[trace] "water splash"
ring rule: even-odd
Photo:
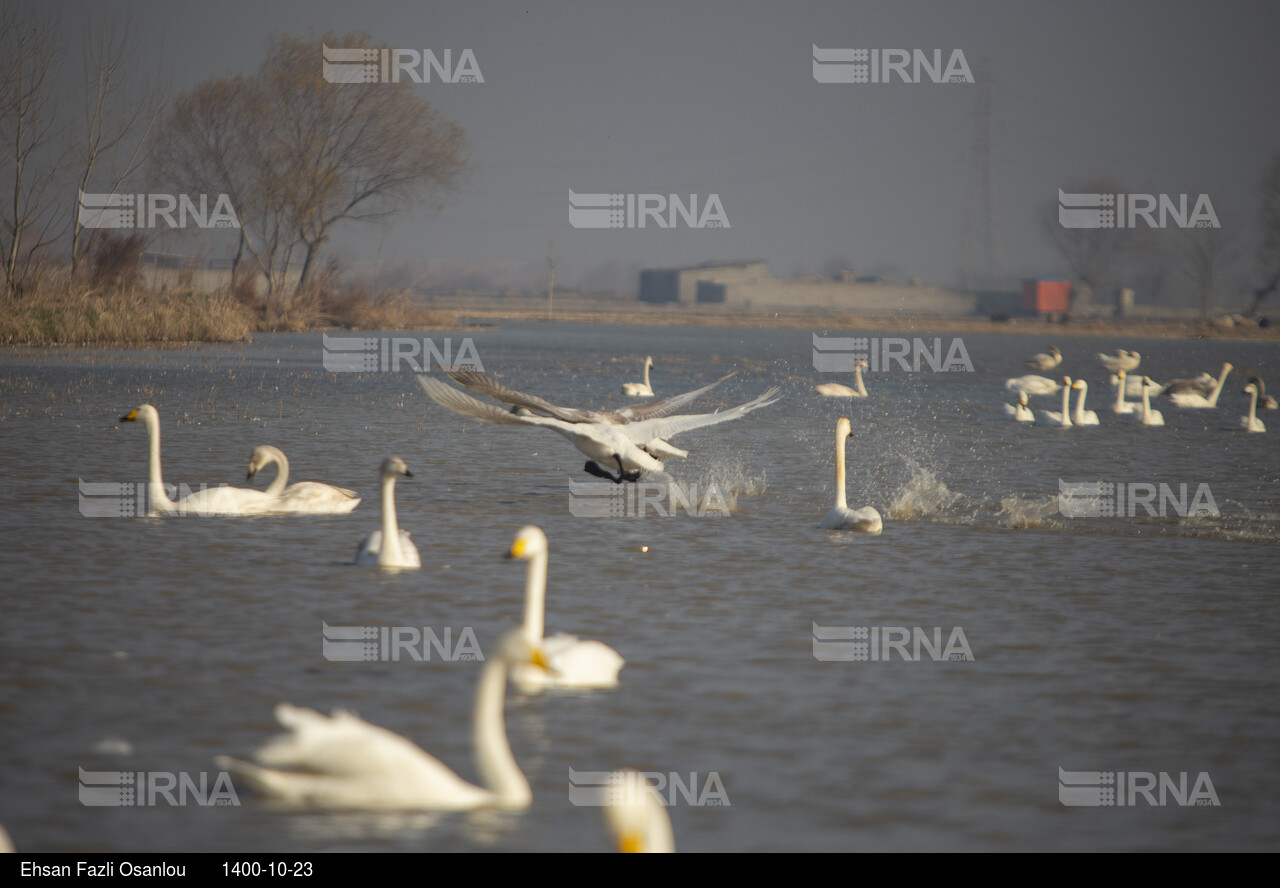
[[[942,515],[956,505],[963,497],[959,494],[951,490],[945,482],[938,479],[933,471],[914,463],[910,463],[911,475],[888,508],[888,513],[891,518],[897,520],[908,520]]]

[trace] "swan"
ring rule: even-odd
[[[1062,356],[1060,350],[1055,346],[1050,346],[1047,353],[1041,353],[1034,355],[1029,359],[1024,362],[1024,366],[1030,369],[1041,371],[1046,371],[1058,366],[1062,361]]]
[[[1244,393],[1251,394],[1250,409],[1248,415],[1240,418],[1240,424],[1243,429],[1248,432],[1260,433],[1266,431],[1265,425],[1256,416],[1256,412],[1259,394],[1258,387],[1251,382],[1245,386]]]
[[[1124,377],[1123,381],[1125,397],[1130,398],[1140,398],[1143,388],[1143,377],[1139,375],[1132,375],[1122,372],[1122,374],[1113,374],[1110,378],[1110,384],[1114,387],[1121,384],[1120,375]],[[1156,396],[1162,393],[1168,387],[1152,380],[1152,395]],[[1208,374],[1204,374],[1205,379],[1211,384],[1213,379]],[[1136,410],[1138,405],[1134,405]]]
[[[680,433],[736,419],[779,400],[780,388],[772,387],[753,400],[719,412],[707,414],[662,415],[704,391],[699,390],[639,408],[608,414],[558,407],[497,385],[510,394],[525,399],[526,412],[516,413],[480,401],[427,375],[418,375],[418,381],[432,400],[453,412],[489,423],[547,428],[564,436],[589,459],[584,468],[588,473],[617,483],[638,481],[642,471],[663,472],[661,458],[687,456],[687,452],[669,444],[666,440]],[[532,403],[542,404],[537,409],[556,412],[554,416],[530,413]],[[627,417],[654,416],[627,421]],[[618,467],[614,474],[606,465]]]
[[[644,379],[643,383],[627,383],[623,385],[622,390],[623,394],[630,397],[653,397],[654,393],[650,385],[649,376],[649,371],[653,364],[652,356],[647,356],[645,360],[644,369]]]
[[[1006,380],[1005,385],[1006,390],[1021,391],[1029,395],[1044,395],[1053,394],[1059,391],[1061,385],[1050,378],[1034,375],[1027,375],[1021,377],[1013,378]]]
[[[1127,374],[1121,369],[1117,374],[1112,376],[1112,384],[1116,389],[1116,399],[1113,408],[1113,412],[1119,414],[1131,414],[1140,408],[1140,405],[1125,400],[1127,388],[1126,380]],[[1141,389],[1139,384],[1139,394]]]
[[[530,646],[519,628],[505,634],[496,654],[484,663],[475,695],[473,722],[473,758],[482,786],[468,783],[434,757],[404,737],[364,721],[353,713],[339,708],[327,716],[313,710],[282,703],[275,707],[276,720],[290,732],[272,739],[255,753],[258,765],[227,756],[216,756],[216,765],[244,780],[258,793],[293,804],[336,809],[461,810],[489,807],[516,809],[529,807],[532,799],[530,785],[514,759],[506,733],[504,718],[505,687],[509,670],[528,663],[537,668],[546,667],[541,651]]]
[[[880,514],[873,508],[868,506],[854,510],[848,507],[846,495],[845,462],[845,441],[851,434],[851,425],[848,418],[842,417],[837,421],[836,432],[835,478],[836,490],[835,505],[826,515],[818,526],[822,529],[848,530],[876,534],[882,532],[882,520]]]
[[[418,550],[411,540],[409,532],[398,528],[394,502],[394,489],[397,476],[414,477],[400,457],[390,457],[381,464],[381,505],[382,529],[369,534],[360,544],[355,555],[354,563],[360,565],[374,565],[385,568],[419,568],[421,564]]]
[[[1072,381],[1071,377],[1064,377],[1062,389],[1062,407],[1061,412],[1051,411],[1039,411],[1037,417],[1037,424],[1057,425],[1065,428],[1072,426],[1069,409],[1069,403]]]
[[[1100,352],[1097,357],[1101,365],[1111,373],[1117,374],[1121,371],[1129,373],[1138,367],[1141,359],[1139,353],[1119,349],[1116,355],[1110,355]]]
[[[317,482],[302,482],[288,485],[289,463],[283,452],[274,446],[264,445],[254,449],[248,466],[247,481],[274,462],[278,468],[278,474],[264,493],[273,499],[269,510],[274,513],[315,514],[342,514],[351,512],[362,500],[354,491]]]
[[[1035,417],[1033,411],[1029,408],[1027,398],[1026,392],[1019,391],[1019,403],[1016,405],[1004,404],[1005,415],[1010,417],[1018,422],[1033,422]]]
[[[599,641],[581,640],[574,636],[560,633],[544,639],[544,627],[548,548],[546,536],[540,528],[531,525],[520,528],[508,553],[508,558],[527,562],[523,632],[527,643],[541,649],[549,668],[518,665],[512,669],[512,680],[522,692],[535,692],[544,688],[578,689],[611,688],[618,685],[618,674],[625,661],[616,651]]]
[[[1144,377],[1144,386],[1142,394],[1142,408],[1140,412],[1135,410],[1133,417],[1143,425],[1152,426],[1164,426],[1165,424],[1161,411],[1151,409],[1150,404],[1151,391],[1155,388],[1155,384],[1148,378]]]
[[[629,769],[612,772],[608,785],[602,788],[605,825],[614,840],[617,851],[627,853],[675,853],[675,845],[672,824],[660,796],[642,773]]]
[[[866,359],[860,359],[855,362],[854,369],[856,388],[851,387],[836,383],[826,383],[815,386],[815,390],[820,394],[827,397],[859,397],[864,398],[868,396],[862,377],[862,370],[868,367]]]
[[[272,497],[263,491],[225,486],[196,491],[175,502],[168,495],[162,480],[160,456],[160,428],[158,412],[153,405],[144,404],[122,417],[120,422],[142,422],[149,433],[149,468],[148,499],[150,506],[148,517],[164,515],[237,516],[262,514],[270,509]]]
[[[1258,377],[1253,375],[1248,381],[1248,383],[1256,386],[1258,395],[1257,400],[1257,407],[1264,409],[1276,409],[1280,406],[1280,402],[1273,396],[1266,394],[1264,382]]]
[[[1095,426],[1100,424],[1096,411],[1085,411],[1084,406],[1088,388],[1086,381],[1082,379],[1077,379],[1072,387],[1080,392],[1072,419],[1074,424],[1080,426]]]
[[[1170,384],[1162,393],[1177,406],[1183,408],[1215,408],[1227,376],[1234,367],[1229,363],[1224,363],[1219,376],[1211,387],[1199,387],[1194,380],[1186,385],[1179,385],[1188,381],[1180,380]]]

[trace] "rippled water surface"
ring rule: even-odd
[[[1062,338],[1063,373],[1085,377],[1099,428],[1023,427],[1004,418],[1004,383],[1049,338],[964,335],[974,372],[869,373],[865,401],[825,399],[813,394],[812,333],[853,336],[858,331],[503,325],[501,329],[431,332],[436,345],[470,336],[487,372],[560,404],[616,407],[649,353],[659,396],[738,374],[695,406],[704,412],[746,401],[776,383],[786,399],[739,421],[679,436],[690,457],[667,462],[670,479],[727,505],[731,513],[695,515],[657,499],[642,517],[574,517],[568,482],[590,481],[579,453],[553,432],[485,425],[444,411],[426,398],[410,373],[325,373],[319,335],[264,335],[254,344],[165,351],[52,350],[0,352],[0,568],[4,573],[0,702],[0,818],[22,850],[597,850],[606,846],[598,809],[571,805],[569,773],[626,766],[722,784],[728,806],[694,805],[677,791],[671,809],[679,850],[1274,850],[1280,835],[1280,624],[1276,604],[1280,533],[1280,413],[1263,411],[1268,434],[1241,433],[1243,372],[1280,382],[1280,351],[1274,344]],[[469,723],[479,664],[460,660],[333,662],[322,656],[322,624],[472,631],[484,651],[521,618],[524,566],[502,557],[522,524],[544,527],[551,551],[546,628],[604,640],[628,660],[616,691],[507,697],[507,730],[535,796],[527,812],[406,815],[280,811],[239,787],[239,806],[88,807],[78,802],[79,770],[216,774],[215,754],[247,755],[276,731],[271,708],[282,700],[327,711],[340,706],[412,739],[473,781]],[[229,519],[84,518],[78,482],[144,482],[147,432],[118,418],[143,402],[159,408],[165,481],[175,485],[243,484],[250,449],[270,442],[290,456],[294,480],[321,480],[358,490],[366,499],[350,516]],[[1160,381],[1236,365],[1216,410],[1181,410],[1163,403],[1164,429],[1115,419],[1106,376],[1092,356],[1120,345],[1143,353],[1142,370]],[[1219,804],[1068,807],[1059,802],[1059,770],[1207,775]],[[1219,515],[1156,515],[1066,518],[1059,508],[1059,481],[1204,487]],[[974,659],[818,660],[813,626],[959,630]],[[423,570],[390,573],[344,565],[362,536],[378,526],[377,466],[387,454],[401,455],[415,475],[397,486],[398,515],[422,552]],[[833,500],[834,425],[850,416],[849,504],[875,506],[886,522],[877,538],[817,529]]]

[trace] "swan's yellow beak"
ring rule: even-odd
[[[524,539],[516,539],[513,543],[506,557],[510,559],[522,559],[527,548],[526,543]]]
[[[120,421],[137,421],[138,411],[139,410],[135,409],[122,417]]]
[[[621,853],[643,853],[643,842],[639,834],[630,832],[619,835],[618,840],[618,851]]]
[[[531,663],[539,668],[549,672],[554,672],[550,664],[541,648],[536,648],[532,651],[531,658]]]

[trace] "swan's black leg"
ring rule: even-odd
[[[616,484],[622,483],[622,479],[615,475],[593,460],[588,460],[584,467],[585,471],[595,476],[609,480]]]
[[[622,483],[622,481],[626,481],[634,483],[639,481],[641,470],[636,470],[628,472],[624,469],[620,455],[615,454],[615,459],[618,465],[619,473],[619,481],[616,483]]]

